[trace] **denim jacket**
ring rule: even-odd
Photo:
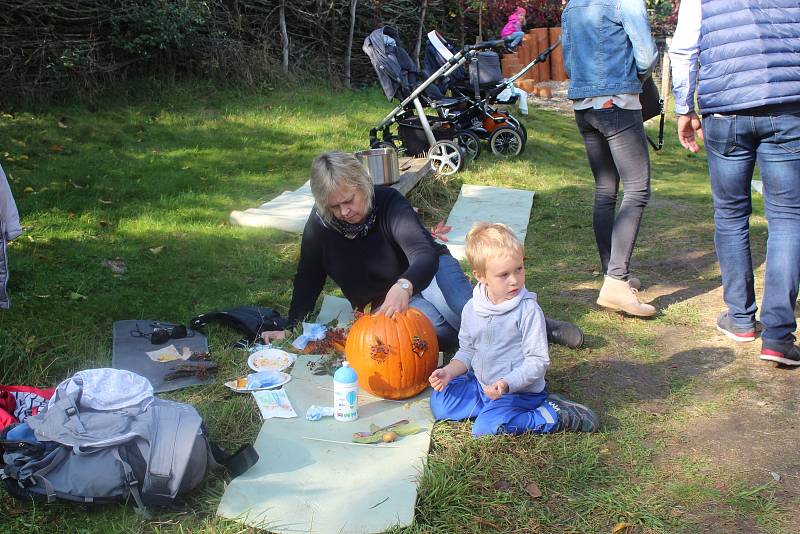
[[[573,99],[641,92],[641,79],[647,78],[658,59],[658,51],[651,34],[644,0],[570,0],[562,14],[562,40],[565,70],[569,77],[568,98]]]

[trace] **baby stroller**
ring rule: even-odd
[[[462,147],[462,139],[467,138],[474,141],[474,134],[461,126],[466,122],[460,119],[458,106],[469,107],[465,98],[444,98],[435,85],[436,81],[453,73],[474,57],[481,51],[503,46],[504,40],[489,41],[465,47],[457,52],[446,62],[423,80],[411,59],[401,45],[395,29],[387,26],[374,31],[366,38],[362,48],[371,60],[387,99],[400,99],[400,104],[374,128],[370,132],[370,144],[373,148],[392,147],[412,156],[427,155],[438,174],[448,175],[459,171],[466,163],[465,153]],[[436,115],[426,115],[425,107],[431,108]],[[392,133],[393,125],[397,125],[397,135]],[[380,131],[381,139],[377,138]]]
[[[462,106],[455,115],[445,117],[454,119],[458,128],[462,130],[469,130],[479,140],[487,141],[493,153],[502,156],[513,156],[523,152],[527,139],[527,132],[524,125],[506,110],[497,108],[496,104],[514,104],[518,97],[514,82],[539,63],[544,62],[559,43],[555,42],[512,77],[503,79],[497,54],[491,51],[481,52],[468,71],[462,67],[450,76],[439,81],[436,88],[443,94],[450,92],[453,97],[468,103],[466,107]],[[450,60],[456,50],[436,31],[430,31],[424,59],[425,73],[432,72]],[[480,153],[480,143],[474,139],[470,140],[464,139],[463,144],[469,147],[468,159],[477,158]]]

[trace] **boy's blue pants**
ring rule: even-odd
[[[527,393],[505,394],[497,400],[491,400],[485,393],[473,373],[469,372],[452,380],[442,392],[433,391],[430,400],[431,409],[436,420],[460,420],[474,419],[472,432],[473,436],[502,433],[521,434],[526,432],[543,433],[551,432],[557,425],[558,415],[554,408],[546,401],[548,394],[546,389],[539,393]]]

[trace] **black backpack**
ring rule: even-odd
[[[218,323],[231,328],[245,335],[248,341],[252,343],[258,339],[261,332],[283,330],[287,321],[276,311],[268,307],[260,307],[244,306],[229,310],[209,312],[190,319],[190,327],[195,330],[200,330],[209,323]]]

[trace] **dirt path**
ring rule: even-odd
[[[758,360],[760,343],[734,343],[715,329],[717,314],[724,309],[715,253],[709,239],[709,248],[679,252],[685,245],[664,243],[664,250],[672,251],[657,260],[637,264],[638,273],[661,273],[658,284],[643,288],[642,297],[663,309],[675,304],[692,311],[694,319],[683,324],[655,326],[651,351],[659,356],[646,362],[626,357],[620,347],[595,349],[578,385],[587,398],[617,399],[621,390],[655,421],[648,441],[660,443],[654,464],[676,484],[711,486],[714,490],[698,498],[696,508],[675,512],[690,517],[698,532],[729,533],[781,532],[800,533],[800,368],[789,368]],[[564,82],[546,82],[553,90],[553,99],[530,97],[531,106],[573,115]],[[581,285],[562,292],[563,297],[592,305],[600,282]],[[652,206],[667,211],[677,218],[689,216],[688,207],[655,198]],[[764,266],[762,261],[756,270],[757,296],[760,300]],[[778,509],[785,521],[770,523],[770,512]],[[754,255],[763,254],[763,243],[754,237]],[[711,281],[701,273],[716,272]],[[767,518],[757,523],[756,517]]]
[[[690,379],[692,391],[686,406],[662,406],[666,415],[674,417],[663,451],[656,460],[663,469],[689,481],[692,477],[701,476],[716,480],[714,484],[721,497],[715,505],[692,512],[705,532],[762,532],[761,527],[749,517],[744,519],[731,512],[730,504],[768,507],[770,499],[781,509],[790,513],[788,532],[800,532],[800,424],[797,419],[800,403],[799,390],[800,370],[759,361],[760,342],[737,344],[715,330],[716,314],[724,308],[721,287],[716,288],[688,299],[684,302],[700,312],[700,323],[695,327],[673,327],[660,329],[656,342],[658,349],[670,363],[670,372],[676,379]],[[657,295],[666,288],[657,285],[648,291],[647,298]],[[690,470],[682,470],[681,465],[693,465]],[[760,487],[764,488],[752,494],[747,492]],[[745,501],[741,503],[725,502],[737,499]],[[763,280],[763,271],[755,275]]]

